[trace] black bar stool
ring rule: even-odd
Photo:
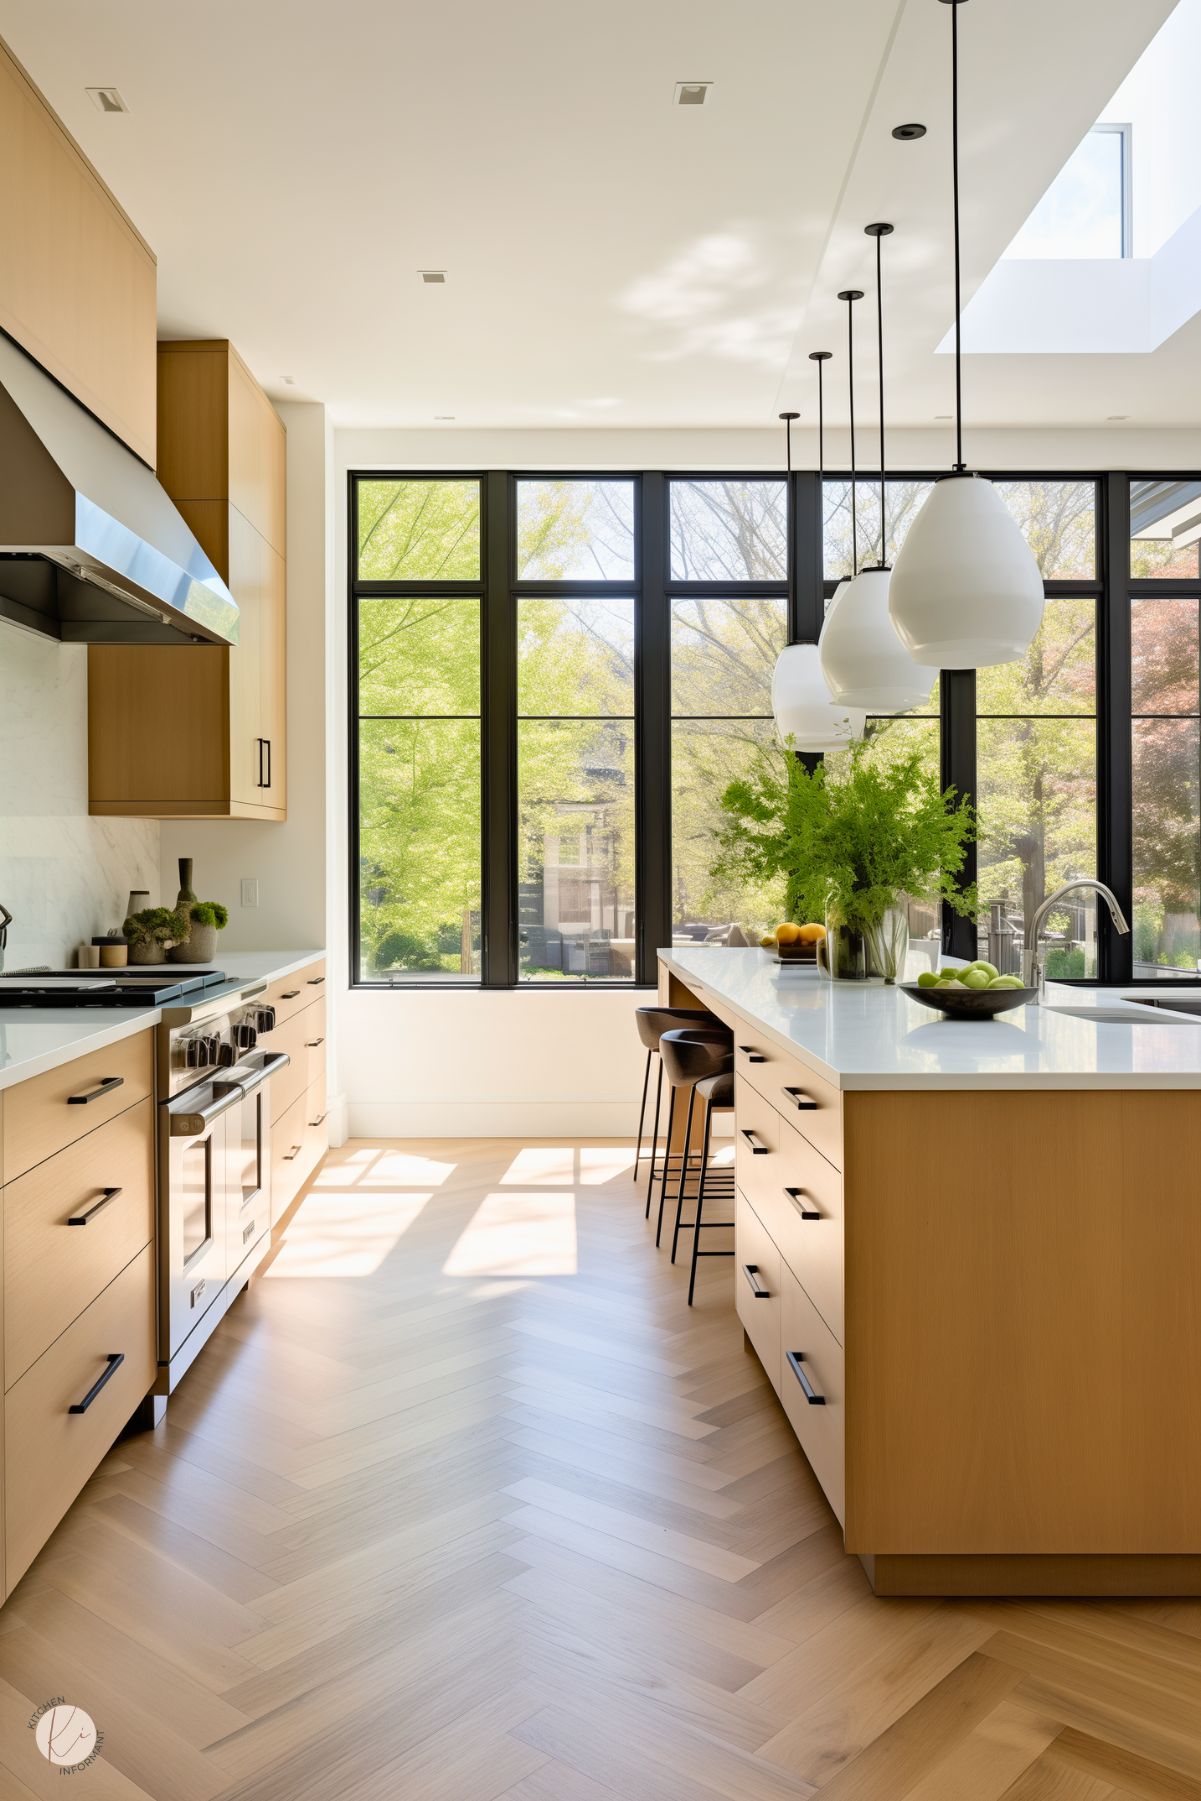
[[[661,1036],[666,1031],[690,1026],[697,1029],[725,1030],[716,1016],[706,1010],[656,1004],[636,1008],[636,1023],[640,1038],[647,1050],[639,1123],[634,1179],[636,1184],[643,1151],[643,1141],[652,1059],[658,1056]],[[649,1155],[650,1163],[645,1217],[649,1218],[654,1181],[660,1119],[663,1072],[660,1061],[657,1082],[654,1124]]]
[[[734,1204],[734,1171],[719,1184],[714,1184],[709,1164],[712,1114],[716,1111],[734,1111],[735,1078],[731,1070],[702,1079],[696,1084],[694,1094],[700,1097],[704,1108],[701,1161],[693,1222],[683,1222],[683,1229],[692,1229],[693,1237],[687,1305],[693,1305],[698,1260],[702,1256],[734,1257],[733,1247],[723,1250],[702,1249],[700,1235],[703,1230],[733,1230],[733,1220],[704,1220],[702,1216],[705,1198],[720,1198]],[[675,1231],[676,1239],[681,1229],[681,1208],[678,1204]],[[675,1258],[675,1243],[673,1239],[672,1262]]]
[[[729,1030],[719,1025],[717,1029],[675,1029],[664,1032],[660,1039],[660,1058],[670,1089],[666,1142],[663,1158],[655,1245],[660,1244],[671,1159],[671,1148],[677,1096],[688,1095],[688,1110],[679,1162],[679,1175],[676,1196],[676,1231],[673,1237],[673,1262],[691,1157],[690,1148],[696,1086],[704,1079],[731,1071],[733,1066],[733,1036]]]

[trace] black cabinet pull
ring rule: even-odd
[[[299,996],[301,990],[295,990],[291,991],[284,991],[279,998],[286,1000],[290,1000]]]
[[[73,1415],[86,1413],[101,1391],[125,1360],[124,1353],[110,1353],[107,1357],[107,1367],[85,1396],[81,1402],[71,1404],[68,1411]]]
[[[782,1089],[782,1093],[790,1100],[798,1111],[818,1110],[820,1103],[805,1091],[799,1088],[786,1086]]]
[[[298,1144],[292,1147],[290,1151],[282,1154],[282,1160],[290,1161],[295,1159],[302,1147]]]
[[[739,1051],[746,1057],[749,1062],[759,1064],[764,1063],[768,1060],[764,1054],[751,1046],[739,1045]]]
[[[789,1351],[786,1354],[788,1363],[801,1386],[807,1402],[811,1406],[824,1406],[827,1398],[815,1390],[809,1380],[803,1367],[804,1353]]]
[[[741,1129],[741,1133],[747,1142],[752,1154],[759,1155],[768,1153],[770,1147],[759,1141],[754,1133],[748,1129]]]
[[[307,978],[307,984],[310,985],[315,986],[324,984],[326,979],[324,975],[314,978]]]
[[[328,1114],[323,1111],[317,1118],[309,1121],[308,1123],[311,1128],[319,1127],[324,1121]]]
[[[306,1048],[319,1048],[325,1041],[324,1036],[322,1036],[313,1041],[306,1041]]]
[[[66,1223],[70,1226],[86,1226],[93,1219],[119,1195],[124,1191],[120,1186],[104,1188],[101,1198],[94,1203],[82,1213],[68,1218]]]
[[[264,756],[263,752],[264,742],[263,738],[257,736],[255,740],[257,753],[258,765],[255,785],[262,788],[266,785],[264,779]]]
[[[96,1088],[84,1093],[69,1096],[66,1104],[77,1105],[84,1105],[113,1091],[124,1084],[124,1078],[117,1076],[102,1079]]]
[[[796,1209],[802,1220],[811,1221],[817,1221],[823,1218],[823,1214],[812,1206],[812,1199],[803,1188],[785,1186],[783,1192]],[[811,1205],[806,1205],[807,1200]]]
[[[757,1265],[747,1264],[742,1266],[745,1274],[755,1299],[771,1298],[771,1291],[761,1284]]]
[[[266,779],[264,786],[271,788],[273,779],[272,776],[272,741],[268,738],[263,741],[266,748]]]

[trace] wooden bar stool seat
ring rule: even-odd
[[[706,1010],[656,1004],[638,1007],[635,1011],[636,1024],[641,1042],[646,1048],[646,1056],[634,1174],[635,1185],[644,1153],[643,1144],[652,1060],[659,1056],[659,1043],[663,1033],[673,1029],[690,1027],[703,1030],[726,1030],[716,1016]],[[662,1066],[660,1061],[657,1080],[654,1123],[649,1154],[650,1168],[645,1216],[649,1218],[656,1167],[662,1091]]]
[[[717,1030],[702,1028],[673,1029],[662,1033],[660,1041],[661,1064],[670,1089],[666,1144],[663,1158],[655,1245],[660,1244],[672,1155],[673,1132],[678,1097],[682,1108],[684,1093],[688,1098],[687,1116],[678,1161],[678,1180],[676,1192],[676,1229],[673,1239],[673,1262],[677,1242],[686,1184],[692,1166],[691,1141],[697,1084],[709,1078],[722,1076],[733,1069],[733,1037],[729,1030],[720,1026]],[[710,1117],[707,1105],[705,1118]]]

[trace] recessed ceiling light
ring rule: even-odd
[[[435,415],[434,418],[436,422],[452,422],[456,419],[456,415]]]
[[[418,271],[423,283],[431,285],[446,284],[446,271],[441,269],[423,269]]]
[[[1128,420],[1130,415],[1111,415],[1107,416],[1107,422],[1124,422]]]
[[[90,87],[85,90],[98,110],[104,113],[126,113],[130,110],[123,98],[115,87]]]
[[[675,104],[681,106],[699,106],[707,103],[713,83],[708,81],[689,81],[676,83],[674,94]]]
[[[295,385],[295,378],[289,375],[285,375],[281,378],[284,385]]]
[[[924,124],[917,122],[909,122],[898,125],[891,130],[894,138],[903,141],[910,141],[920,139],[926,135],[927,129]]]
[[[934,416],[935,422],[949,422],[953,419],[953,415],[947,414],[945,415],[938,415]]]

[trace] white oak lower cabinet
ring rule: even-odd
[[[290,1061],[288,1068],[272,1079],[272,1227],[277,1240],[301,1190],[328,1149],[326,1094],[326,1014],[324,961],[319,961],[271,984],[262,1001],[276,1010],[276,1029],[260,1036],[259,1043],[263,1049],[287,1051]]]

